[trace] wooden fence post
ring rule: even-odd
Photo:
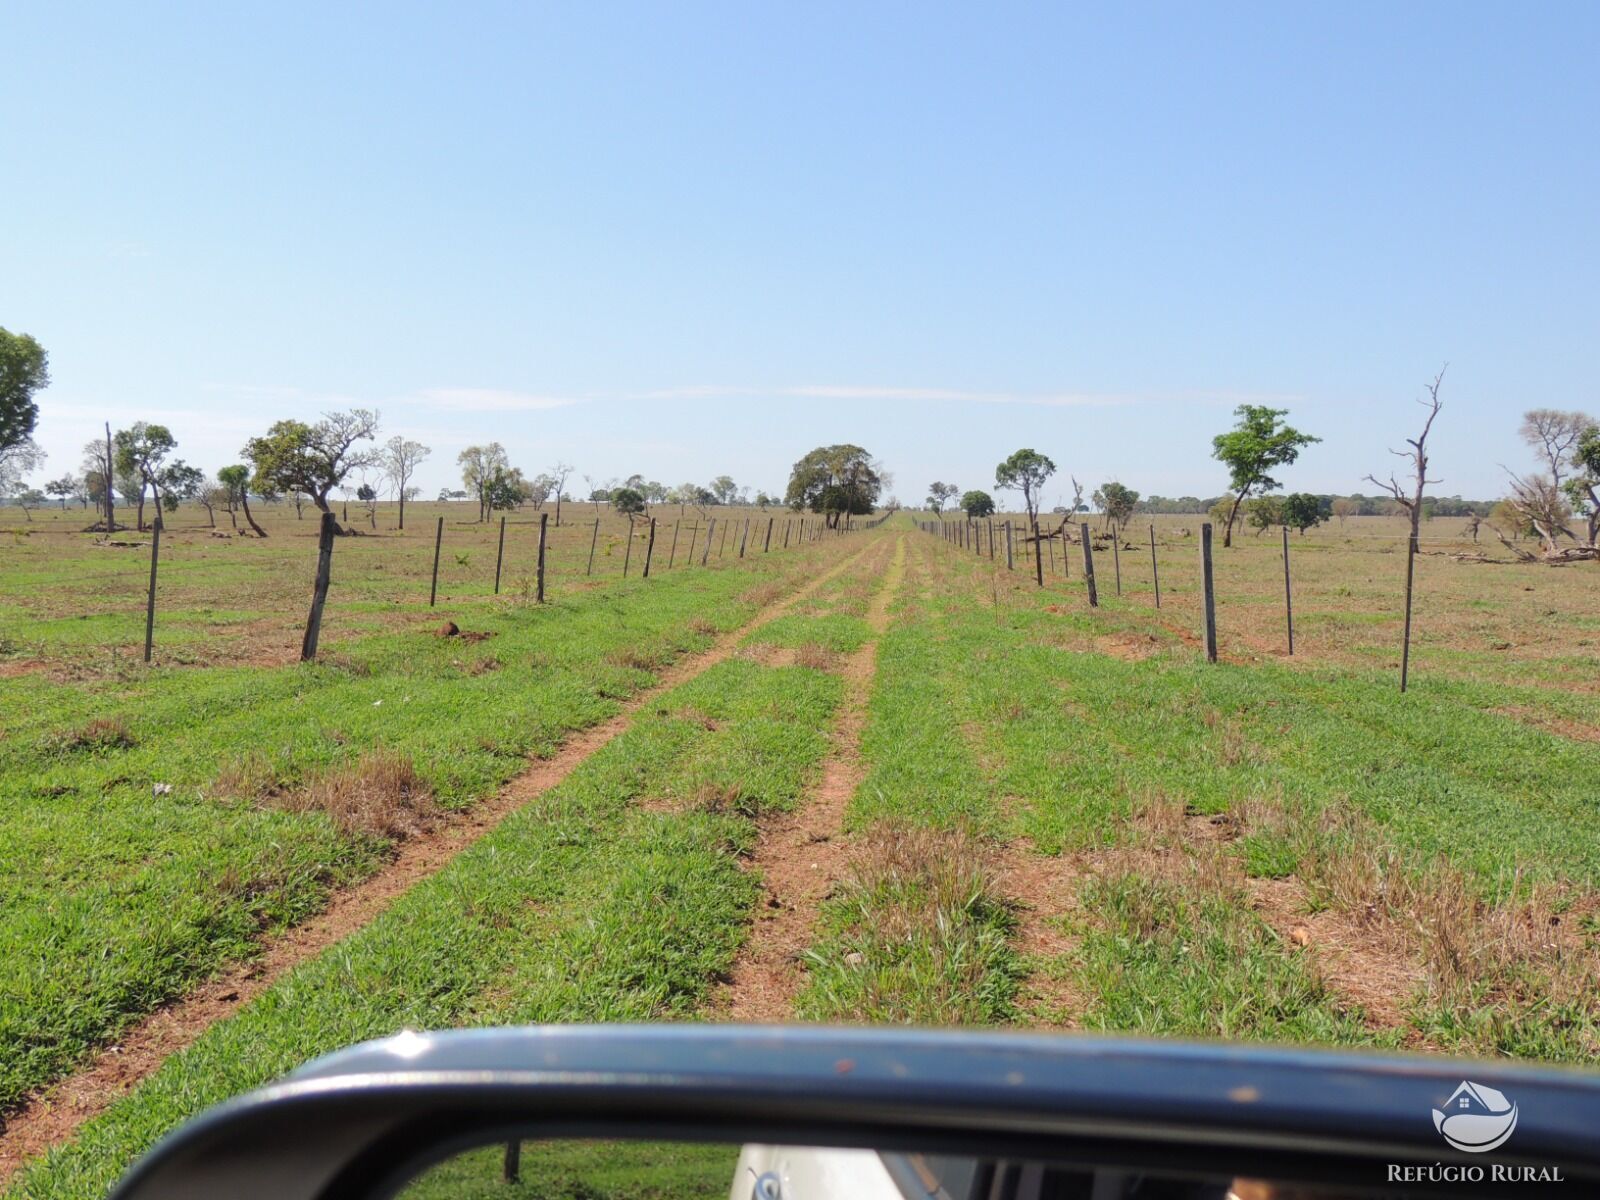
[[[628,527],[626,538],[624,568],[622,576],[625,580],[628,576],[631,559],[631,546],[634,539],[633,530],[633,522],[630,514],[628,521]]]
[[[769,516],[769,523],[766,532],[763,550],[764,554],[769,552],[772,532],[775,517]]]
[[[1080,536],[1083,546],[1084,568],[1089,603],[1090,607],[1098,607],[1098,599],[1094,566],[1092,540],[1087,522],[1081,522],[1080,527]]]
[[[694,561],[694,556],[693,552],[697,541],[698,523],[697,521],[691,524],[691,541],[689,545],[686,557],[686,561],[692,566]]]
[[[506,523],[507,518],[503,515],[500,523],[494,584],[494,594],[498,595],[500,590]]]
[[[1213,528],[1211,522],[1203,522],[1201,526],[1201,545],[1205,648],[1208,661],[1215,663],[1217,659],[1217,644],[1215,616],[1213,565],[1212,556]]]
[[[718,555],[720,560],[724,556],[727,533],[727,523],[725,522],[722,534],[719,539],[718,548]]]
[[[702,567],[706,566],[713,537],[716,531],[717,519],[713,517],[709,519],[707,540],[702,552],[701,563]]]
[[[992,562],[995,558],[995,541],[994,524],[992,518],[987,520],[987,534],[989,558]]]
[[[153,629],[156,601],[157,576],[160,538],[163,525],[159,511],[160,497],[157,498],[158,510],[152,528],[150,570],[147,601],[147,615],[143,661],[147,664],[151,662],[153,643]]]
[[[591,547],[588,558],[588,563],[586,571],[586,576],[592,576],[592,572],[598,534],[600,524],[600,520],[597,516],[594,523],[594,527],[591,540]]]
[[[648,579],[650,572],[651,563],[653,555],[653,547],[656,535],[656,520],[653,516],[650,521],[648,541],[642,576]]]
[[[672,540],[669,551],[669,560],[668,569],[671,570],[675,560],[675,551],[681,525],[681,518],[674,522],[674,531]]]
[[[792,522],[792,519],[786,519],[783,548],[786,550],[789,546]]]
[[[1043,587],[1043,556],[1039,540],[1039,529],[1037,520],[1034,520],[1032,525],[1033,531],[1033,554],[1037,586]]]
[[[1115,584],[1116,595],[1120,597],[1122,593],[1120,571],[1120,551],[1121,531],[1117,528],[1113,541]]]
[[[318,562],[315,579],[312,603],[303,640],[300,661],[313,661],[316,657],[321,623],[330,579],[335,524],[332,512],[323,512],[321,519],[318,548]]]
[[[1008,571],[1014,571],[1013,537],[1011,521],[1008,519],[1005,524],[1006,558],[1006,563]]]
[[[1414,565],[1418,547],[1418,539],[1415,533],[1408,535],[1405,595],[1405,613],[1403,637],[1400,689],[1403,694],[1407,690],[1409,673],[1409,655],[1411,636],[1414,575]]]
[[[1054,548],[1054,540],[1052,537],[1049,541],[1050,571],[1052,575],[1057,574],[1056,570]],[[1065,557],[1065,546],[1064,544],[1063,557]]]
[[[1291,657],[1294,653],[1294,636],[1289,545],[1287,526],[1282,526],[1282,541],[1288,653]]]
[[[444,522],[444,517],[440,516],[437,521],[436,530],[436,541],[432,567],[432,576],[430,588],[430,607],[435,607],[437,588],[437,581]]]
[[[544,604],[546,595],[546,583],[547,531],[548,513],[541,513],[537,554],[536,603]],[[598,529],[598,517],[596,523],[596,533]],[[593,551],[591,548],[591,564]]]
[[[1156,541],[1153,522],[1149,525],[1152,574],[1154,584],[1155,606],[1159,611],[1161,606]]]

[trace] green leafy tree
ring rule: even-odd
[[[1282,421],[1288,410],[1245,404],[1235,409],[1238,420],[1235,428],[1213,438],[1213,457],[1228,466],[1233,497],[1225,528],[1224,546],[1230,546],[1233,527],[1240,507],[1249,495],[1276,490],[1280,485],[1270,472],[1296,461],[1302,449],[1321,440],[1292,428]]]
[[[1095,492],[1091,498],[1100,511],[1116,530],[1120,531],[1132,516],[1139,501],[1139,493],[1114,480],[1105,484]]]
[[[926,503],[929,509],[937,514],[942,513],[944,507],[958,495],[959,490],[957,485],[945,483],[941,481],[935,481],[929,487],[929,491]]]
[[[192,500],[198,497],[207,481],[203,471],[178,459],[165,468],[162,474],[162,504],[165,512],[175,512],[181,500]]]
[[[43,490],[47,495],[59,498],[62,510],[66,510],[68,499],[76,495],[80,489],[80,485],[77,479],[70,475],[66,475],[46,483]]]
[[[241,453],[254,467],[252,485],[260,497],[297,492],[305,493],[322,513],[331,514],[328,496],[336,488],[341,487],[352,472],[377,465],[380,451],[373,447],[362,447],[357,444],[374,440],[379,428],[379,415],[375,410],[355,409],[328,414],[314,425],[290,419],[276,422],[264,436],[250,439]]]
[[[34,395],[49,385],[48,356],[42,346],[30,335],[12,333],[0,326],[0,476],[5,474],[8,462],[13,473],[34,469],[42,455],[31,440],[37,422],[38,408]],[[31,457],[25,468],[21,463],[25,450]]]
[[[874,511],[882,490],[889,482],[885,473],[865,449],[848,443],[814,449],[794,464],[785,499],[786,504],[795,511],[807,510],[824,514],[827,527],[836,527],[844,515],[866,515]]]
[[[715,497],[718,504],[727,505],[734,503],[738,493],[738,486],[729,475],[721,475],[710,481],[710,490]]]
[[[1295,529],[1303,536],[1306,530],[1319,524],[1325,519],[1322,503],[1317,495],[1306,493],[1293,493],[1284,497],[1281,503],[1282,524]]]
[[[1244,510],[1247,524],[1256,530],[1258,535],[1273,527],[1284,523],[1284,501],[1278,497],[1265,496],[1253,498],[1245,503]]]
[[[1041,487],[1056,472],[1056,466],[1050,458],[1031,449],[1020,449],[996,466],[996,486],[1002,490],[1022,491],[1030,525],[1037,523]]]
[[[36,488],[25,488],[16,497],[16,503],[23,509],[26,519],[31,522],[31,510],[39,507],[46,503],[46,495]]]
[[[611,491],[610,500],[615,510],[628,516],[631,524],[635,517],[644,513],[646,506],[645,495],[638,489],[624,486]]]
[[[249,492],[252,481],[252,468],[244,464],[237,464],[222,468],[217,473],[219,483],[226,491],[229,498],[229,510],[231,515],[235,506],[243,512],[247,523],[257,536],[264,538],[268,535],[256,521],[249,507]]]
[[[1574,447],[1570,463],[1576,474],[1563,484],[1573,508],[1586,518],[1588,545],[1600,547],[1600,425],[1591,421],[1582,431]]]
[[[995,511],[995,503],[989,494],[980,490],[969,490],[960,497],[960,506],[970,519],[976,520],[992,516]]]
[[[137,529],[144,530],[144,503],[146,488],[150,491],[159,513],[162,500],[166,456],[176,447],[176,440],[166,426],[140,421],[126,430],[118,431],[113,438],[115,467],[119,480],[136,484],[137,500]]]

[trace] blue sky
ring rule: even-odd
[[[1435,455],[1442,493],[1498,494],[1501,463],[1525,464],[1514,426],[1530,405],[1600,409],[1593,362],[1600,343],[1600,4],[874,5],[98,5],[8,4],[0,108],[8,116],[0,192],[0,326],[34,333],[51,351],[55,385],[41,396],[45,478],[77,465],[80,445],[101,421],[164,420],[190,460],[214,469],[274,418],[363,403],[436,450],[421,481],[430,492],[451,480],[454,454],[469,441],[498,438],[530,473],[562,458],[596,479],[638,472],[671,484],[726,472],[755,487],[781,488],[792,462],[815,444],[855,440],[880,456],[910,501],[934,478],[989,487],[995,461],[1022,444],[1042,449],[1091,486],[1113,476],[1145,493],[1215,495],[1225,483],[1208,445],[1241,400],[1274,402],[1323,439],[1284,479],[1294,489],[1351,491],[1412,428],[1423,381],[1450,362]]]

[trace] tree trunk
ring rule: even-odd
[[[1236,497],[1230,512],[1224,535],[1224,548],[1231,547],[1231,537],[1236,517],[1243,500],[1250,488],[1246,487],[1240,491]]]
[[[249,508],[247,494],[241,494],[241,501],[247,522],[252,530],[261,538],[265,538],[267,534],[259,525],[255,520]],[[235,529],[238,525],[235,521]]]
[[[139,490],[136,514],[136,521],[137,531],[141,533],[145,531],[144,513],[145,497],[143,484],[142,483]]]
[[[399,513],[398,528],[403,531],[404,527],[405,489],[403,483],[400,490],[399,503]]]

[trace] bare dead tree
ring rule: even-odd
[[[1406,439],[1409,450],[1392,450],[1391,454],[1410,461],[1412,479],[1405,485],[1392,473],[1386,482],[1369,473],[1365,479],[1388,491],[1397,505],[1409,518],[1411,539],[1414,544],[1419,535],[1425,487],[1442,481],[1426,476],[1429,464],[1427,442],[1433,424],[1442,406],[1440,392],[1447,364],[1427,387],[1428,397],[1417,401],[1428,411],[1419,437]]]

